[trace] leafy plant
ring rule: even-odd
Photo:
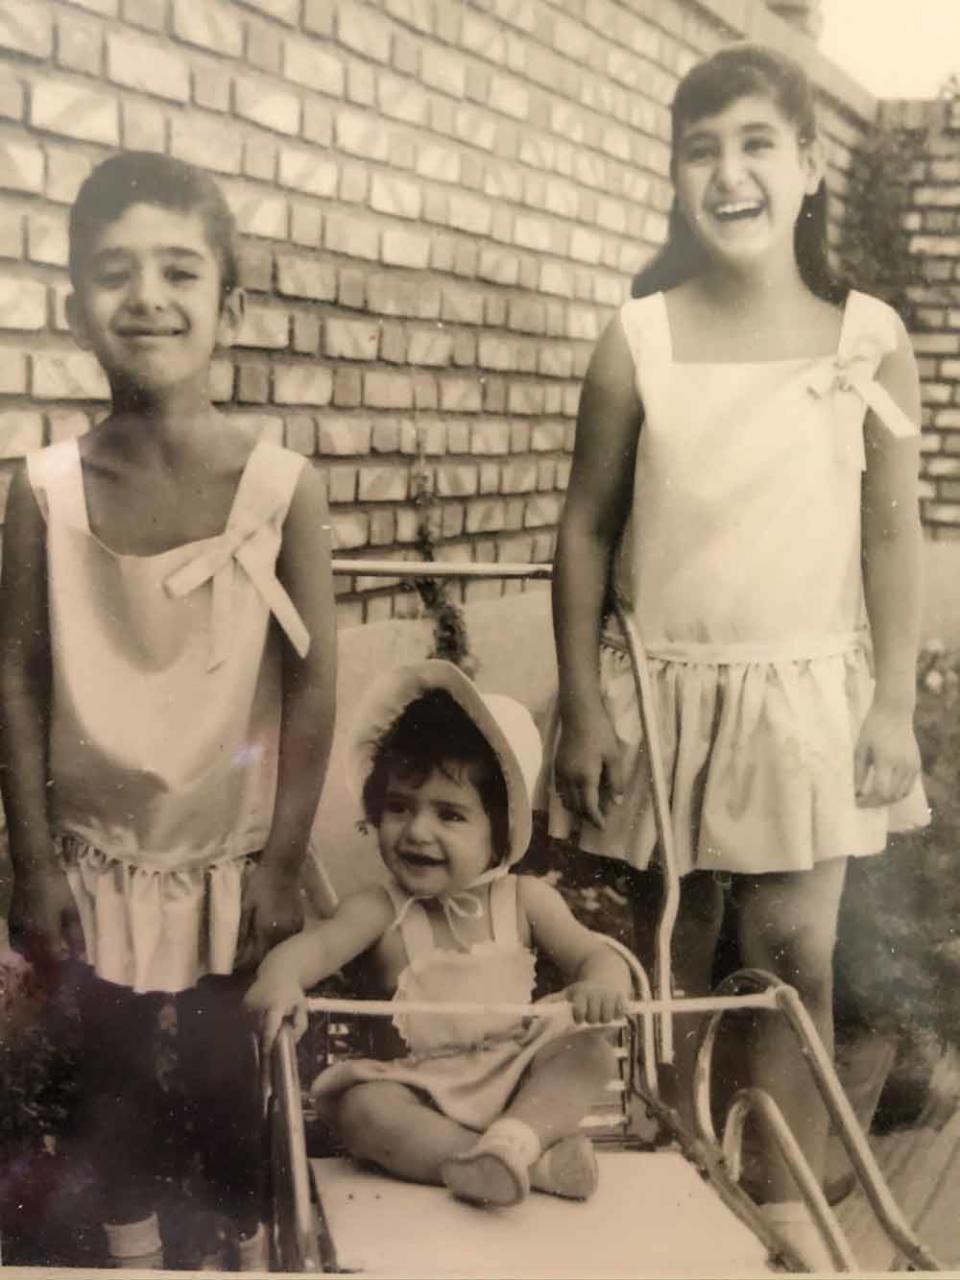
[[[960,774],[960,653],[951,653],[935,642],[923,649],[918,666],[918,701],[916,723],[924,769],[924,781],[933,821],[925,830],[894,838],[886,855],[850,861],[838,932],[836,962],[838,1010],[843,1021],[856,1022],[920,1039],[933,1035],[941,1042],[960,1048],[960,802],[955,781]]]
[[[922,283],[921,263],[909,253],[909,236],[904,224],[904,216],[911,209],[910,190],[911,171],[917,155],[923,153],[923,141],[916,131],[905,131],[874,124],[868,130],[850,168],[839,255],[843,275],[854,288],[863,289],[882,298],[897,310],[907,327],[911,327],[912,309],[909,288]]]

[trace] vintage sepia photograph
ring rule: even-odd
[[[0,1277],[347,1275],[435,1280],[600,1280],[960,1270],[960,0],[0,0]]]

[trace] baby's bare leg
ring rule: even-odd
[[[581,1120],[615,1072],[616,1060],[607,1032],[597,1029],[574,1031],[549,1043],[537,1054],[511,1103],[504,1112],[504,1117],[520,1121],[534,1130],[544,1151],[560,1139],[575,1133]]]
[[[336,1114],[337,1131],[348,1150],[356,1158],[372,1162],[393,1174],[412,1181],[441,1185],[440,1164],[449,1157],[461,1154],[475,1143],[478,1135],[440,1113],[423,1101],[407,1086],[391,1081],[374,1081],[353,1086],[341,1097]]]

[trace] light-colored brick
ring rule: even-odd
[[[376,95],[378,107],[383,116],[415,126],[424,127],[428,120],[430,102],[429,97],[417,82],[381,71],[377,79]]]
[[[105,376],[93,356],[88,352],[73,352],[60,353],[36,353],[32,359],[32,394],[41,399],[86,399],[105,400],[109,398],[109,390]]]
[[[387,174],[375,173],[372,178],[370,193],[370,205],[375,211],[407,219],[415,219],[419,217],[421,209],[421,191],[417,184],[406,179]]]
[[[505,370],[513,370],[517,368],[516,342],[498,337],[494,335],[482,334],[479,339],[477,360],[480,367],[484,369]]]
[[[7,209],[0,204],[0,257],[11,257],[15,259],[23,256],[23,214],[16,209]]]
[[[325,405],[329,403],[332,395],[332,375],[329,369],[318,367],[312,362],[296,365],[277,366],[274,371],[274,401],[279,404]]]
[[[406,316],[423,319],[437,319],[440,309],[440,291],[439,286],[419,281],[414,281],[391,275],[372,275],[366,281],[366,299],[369,310],[376,314],[387,316]]]
[[[326,414],[319,417],[317,421],[317,448],[320,455],[341,456],[365,455],[370,452],[371,438],[371,425],[368,419],[349,417],[340,418]]]
[[[486,247],[481,249],[477,266],[477,277],[502,285],[515,286],[519,280],[520,265],[518,256],[510,250]]]
[[[68,257],[67,219],[65,214],[57,210],[46,210],[31,214],[27,221],[27,252],[31,261],[58,266],[66,266]]]
[[[241,135],[234,125],[222,122],[215,118],[192,115],[188,117],[174,115],[171,121],[170,150],[172,155],[197,167],[213,169],[220,173],[237,174],[241,171],[243,149]]]
[[[510,449],[510,439],[509,426],[506,422],[488,419],[472,424],[470,439],[470,450],[473,455],[484,456],[506,455]]]
[[[483,295],[458,286],[444,287],[440,315],[442,320],[458,324],[479,325],[483,323]]]
[[[462,413],[474,413],[482,411],[482,386],[479,380],[475,378],[456,377],[441,379],[440,384],[440,407],[443,412]]]
[[[367,515],[362,513],[346,513],[334,512],[331,516],[331,520],[333,536],[333,545],[335,549],[344,551],[361,547],[367,544],[369,536],[369,519]]]
[[[35,128],[81,140],[116,146],[119,142],[119,123],[118,102],[114,95],[100,89],[50,78],[36,81],[31,97],[30,121]]]
[[[338,111],[335,126],[336,144],[339,149],[348,153],[363,158],[382,162],[389,160],[390,146],[390,137],[380,118],[375,115],[349,109]]]
[[[283,186],[323,198],[329,198],[335,194],[338,181],[338,167],[334,159],[303,148],[283,145],[280,150],[279,163],[279,182]]]
[[[102,70],[103,39],[100,30],[85,20],[79,20],[67,15],[60,15],[57,25],[57,62],[62,68],[98,77]]]
[[[153,41],[149,41],[125,32],[115,32],[107,35],[106,50],[107,77],[116,84],[173,101],[187,103],[190,97],[190,77],[188,64],[182,55]]]
[[[164,31],[166,24],[168,0],[122,0],[121,7],[121,16],[123,20],[137,26],[154,31]]]
[[[408,494],[408,473],[393,466],[380,466],[378,467],[360,467],[358,479],[358,497],[360,501],[386,501],[397,502],[406,501]]]
[[[310,89],[338,98],[344,96],[345,74],[342,60],[328,48],[316,41],[290,36],[284,42],[282,72],[286,79]]]
[[[225,4],[208,0],[174,0],[173,15],[173,31],[175,36],[187,43],[231,57],[240,57],[243,49],[243,29],[241,21],[236,12]]]
[[[297,25],[300,9],[300,0],[237,0],[237,2],[292,27]]]
[[[323,231],[323,245],[328,251],[374,261],[379,258],[379,230],[375,224],[354,218],[337,215],[326,215]]]
[[[50,443],[56,443],[66,439],[75,439],[89,431],[90,423],[86,414],[80,411],[72,410],[53,410],[46,415]]]
[[[235,110],[242,117],[275,132],[293,136],[297,134],[300,128],[301,106],[298,94],[274,84],[268,80],[249,77],[238,77],[235,81],[234,94]]]
[[[226,188],[226,195],[241,234],[273,239],[286,239],[289,219],[288,202],[281,196],[267,195],[257,188]]]
[[[156,102],[149,100],[128,99],[121,103],[121,124],[123,145],[125,149],[161,152],[165,151],[167,146],[167,125],[165,114]]]
[[[388,63],[390,58],[391,35],[389,25],[380,17],[368,9],[348,0],[340,0],[337,12],[337,33],[340,43],[360,54],[377,62]]]
[[[411,409],[414,405],[413,384],[408,376],[399,373],[374,370],[365,373],[363,379],[363,402],[367,407],[385,409]]]
[[[379,324],[374,321],[364,320],[351,320],[328,317],[324,325],[324,352],[329,357],[372,361],[376,359],[378,351],[380,332]]]
[[[334,504],[353,504],[356,500],[358,471],[355,466],[334,466],[329,468],[327,472],[329,501]]]
[[[381,243],[381,259],[386,264],[421,270],[427,267],[430,255],[430,240],[425,236],[394,230],[388,230],[383,233]]]
[[[0,277],[0,328],[9,330],[38,331],[45,327],[47,314],[47,287],[41,282],[21,277]]]
[[[6,459],[19,457],[42,446],[43,442],[43,418],[39,412],[14,410],[0,412],[0,458]]]
[[[457,463],[438,466],[436,474],[436,491],[439,497],[463,497],[472,496],[477,493],[479,475],[477,465]]]
[[[241,329],[236,339],[236,345],[274,350],[283,350],[289,346],[289,316],[286,311],[264,305],[248,304]]]
[[[45,59],[51,55],[53,47],[53,21],[49,6],[38,3],[34,0],[4,0],[0,13],[0,48],[38,59]]]
[[[448,221],[450,226],[473,235],[484,236],[489,234],[492,223],[492,213],[488,203],[475,197],[454,190],[450,193]]]
[[[280,254],[277,258],[277,286],[280,293],[287,296],[333,302],[336,296],[336,272],[334,267],[306,255]]]
[[[28,392],[28,369],[27,356],[25,352],[4,348],[3,357],[0,361],[0,394],[9,395],[22,395]]]

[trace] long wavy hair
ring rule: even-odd
[[[695,66],[678,85],[671,109],[672,141],[671,174],[676,164],[676,147],[686,126],[719,112],[741,97],[756,95],[769,98],[796,130],[800,145],[811,145],[817,138],[815,101],[811,84],[801,67],[787,56],[765,46],[744,41],[725,47]],[[795,256],[802,280],[814,294],[830,302],[842,303],[850,288],[835,276],[829,265],[827,242],[827,189],[823,179],[814,193],[804,197],[794,231]],[[699,274],[705,267],[705,255],[675,199],[669,215],[667,240],[656,257],[635,276],[632,286],[632,296],[641,297],[674,287]]]

